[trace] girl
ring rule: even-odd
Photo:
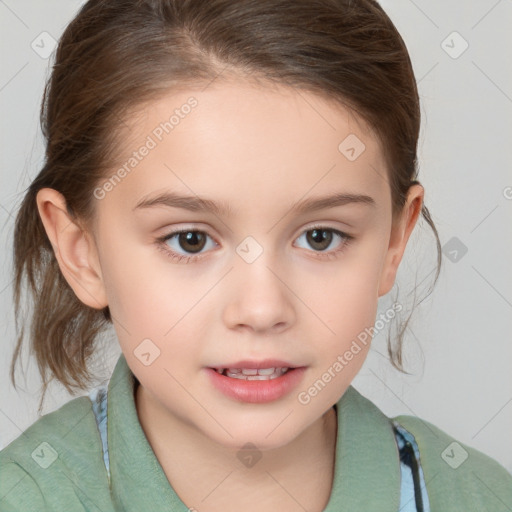
[[[420,120],[417,89],[406,47],[389,18],[373,0],[89,0],[62,35],[42,108],[43,132],[47,141],[45,166],[27,191],[15,223],[15,304],[18,312],[23,279],[27,280],[35,302],[30,337],[46,389],[46,370],[67,387],[87,388],[90,376],[87,367],[102,329],[112,323],[122,351],[109,383],[39,419],[0,453],[0,511],[110,511],[119,510],[224,511],[269,509],[283,511],[503,511],[512,509],[512,478],[498,463],[421,419],[409,416],[389,418],[350,385],[368,354],[379,299],[390,291],[409,238],[420,214],[438,234],[423,200],[424,190],[417,178],[416,151]],[[389,347],[392,362],[401,369],[401,338]],[[390,318],[402,307],[398,301],[385,314]],[[13,360],[12,375],[23,337],[22,329]]]

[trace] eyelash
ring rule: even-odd
[[[175,236],[183,233],[187,233],[191,232],[196,233],[201,233],[211,237],[204,231],[190,228],[174,231],[156,239],[155,242],[157,246],[165,255],[178,262],[183,263],[188,263],[192,260],[197,260],[202,258],[205,253],[200,253],[188,256],[177,253],[169,249],[169,247],[166,242]],[[299,236],[314,230],[318,230],[329,231],[339,236],[343,239],[342,245],[337,249],[326,252],[322,251],[313,251],[313,254],[320,259],[336,259],[344,252],[354,239],[353,236],[333,228],[321,225],[314,225],[303,231]]]

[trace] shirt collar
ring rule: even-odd
[[[323,512],[335,512],[357,510],[392,512],[398,511],[400,500],[400,471],[398,451],[390,420],[372,403],[350,386],[336,405],[337,424],[336,454],[333,484],[329,501]],[[107,426],[112,492],[115,508],[128,512],[144,510],[172,510],[176,512],[189,512],[189,508],[183,503],[170,484],[148,441],[140,424],[136,410],[134,392],[136,379],[127,364],[125,357],[121,353],[108,386],[108,405]]]

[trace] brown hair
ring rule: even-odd
[[[43,187],[53,188],[65,196],[69,215],[78,222],[89,222],[94,216],[92,194],[114,163],[126,114],[175,88],[199,88],[224,74],[290,86],[298,90],[309,91],[348,107],[362,117],[380,138],[385,155],[392,195],[393,219],[401,212],[410,186],[417,182],[417,144],[420,127],[419,97],[410,59],[404,42],[391,21],[376,1],[366,0],[89,0],[66,28],[57,47],[52,73],[46,84],[41,109],[41,128],[46,141],[45,164],[24,195],[15,221],[14,244],[15,281],[14,292],[16,323],[19,335],[11,364],[11,379],[15,387],[14,370],[24,336],[24,327],[19,329],[21,288],[24,276],[28,281],[33,307],[30,335],[31,352],[35,354],[43,382],[39,414],[50,379],[57,378],[70,393],[73,386],[85,390],[92,381],[87,365],[94,351],[98,335],[111,321],[108,307],[98,310],[88,307],[78,299],[62,275],[36,207],[36,194]],[[402,340],[410,315],[398,334],[398,342],[394,348],[388,335],[388,351],[392,364],[402,372]],[[437,245],[437,271],[433,286],[440,273],[441,252],[438,234],[427,207],[423,204],[421,214],[434,232]]]

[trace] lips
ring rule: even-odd
[[[237,362],[243,368],[206,367],[204,369],[213,387],[226,396],[239,402],[254,403],[264,403],[277,400],[287,395],[294,389],[298,387],[302,381],[306,370],[305,366],[299,367],[291,366],[286,368],[274,366],[268,367],[269,360],[259,363],[249,362],[253,366],[260,366],[264,368],[246,368],[242,366],[248,362]],[[274,360],[269,364],[290,364],[286,362]],[[271,369],[273,373],[269,375],[259,375],[259,372],[268,373]],[[243,375],[249,373],[258,373],[254,375]]]

